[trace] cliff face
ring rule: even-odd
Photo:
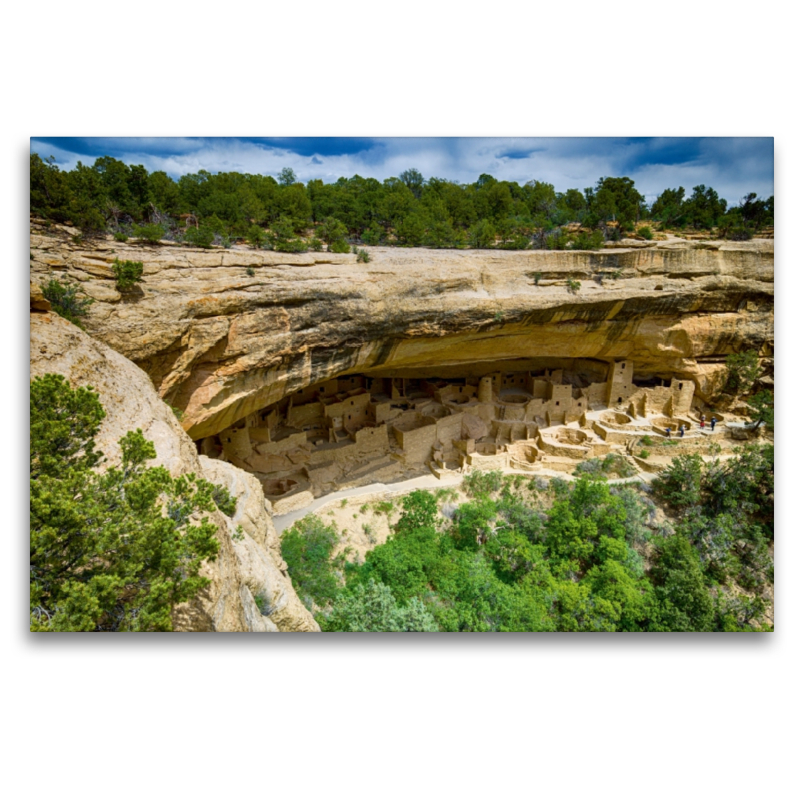
[[[679,377],[696,381],[698,396],[707,396],[718,386],[727,354],[746,349],[772,354],[774,257],[772,241],[691,243],[675,239],[644,248],[620,248],[598,252],[508,252],[370,248],[371,263],[359,265],[353,255],[314,254],[292,255],[246,249],[202,251],[173,246],[145,247],[104,242],[91,246],[70,244],[64,235],[34,227],[31,239],[31,281],[42,284],[55,274],[76,279],[96,302],[90,308],[85,328],[94,336],[135,362],[149,375],[162,398],[185,412],[183,426],[194,440],[221,431],[243,417],[295,391],[347,372],[371,374],[481,374],[500,361],[520,368],[632,359],[638,377]],[[144,282],[123,297],[115,290],[111,265],[116,257],[144,262]]]
[[[90,385],[98,392],[106,414],[96,439],[98,447],[106,456],[106,466],[119,464],[121,456],[118,440],[129,430],[139,428],[154,443],[158,457],[150,465],[163,465],[175,476],[192,472],[227,487],[237,499],[237,511],[232,520],[219,512],[212,515],[221,549],[215,562],[205,562],[202,573],[211,583],[195,600],[176,609],[173,622],[176,630],[237,631],[319,630],[316,622],[297,597],[280,558],[278,539],[266,509],[260,483],[230,464],[198,458],[196,448],[177,421],[174,414],[158,396],[148,376],[126,358],[53,313],[34,311],[31,315],[30,366],[31,378],[52,372],[64,375],[73,386]],[[242,527],[244,537],[232,537],[238,525]],[[32,296],[32,308],[43,305],[38,297]],[[261,600],[262,611],[255,600]]]

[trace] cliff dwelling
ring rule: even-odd
[[[577,461],[618,451],[624,454],[645,434],[665,439],[667,426],[677,432],[682,425],[690,436],[709,435],[711,430],[698,431],[697,414],[692,411],[695,384],[690,380],[649,378],[636,385],[633,360],[593,363],[578,370],[552,369],[508,371],[495,370],[487,375],[460,377],[346,375],[304,388],[245,418],[235,425],[197,442],[200,454],[225,460],[256,475],[278,514],[305,506],[312,498],[346,486],[398,480],[432,471],[437,477],[452,471],[503,469],[571,471]]]

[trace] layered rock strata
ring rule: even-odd
[[[579,360],[607,364],[626,358],[634,363],[634,377],[692,380],[701,399],[718,389],[727,353],[750,349],[770,356],[773,342],[773,241],[760,239],[745,243],[666,241],[646,248],[583,252],[432,251],[420,249],[370,248],[371,263],[357,264],[355,256],[320,253],[292,255],[246,249],[202,251],[173,246],[146,247],[116,243],[72,244],[63,233],[34,226],[31,238],[31,279],[40,285],[55,274],[79,281],[86,294],[95,299],[86,321],[86,330],[145,369],[163,399],[184,411],[183,425],[193,440],[216,434],[288,395],[353,371],[370,376],[473,374],[484,375],[501,363],[503,369],[574,368]],[[111,267],[115,259],[143,261],[145,278],[133,293],[117,293]]]

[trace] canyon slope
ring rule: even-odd
[[[675,238],[652,243],[633,242],[596,252],[498,251],[369,248],[370,263],[357,263],[356,256],[325,253],[287,254],[244,248],[201,250],[168,244],[149,246],[105,240],[75,243],[64,229],[31,224],[31,283],[42,285],[52,277],[74,279],[94,301],[84,322],[87,332],[146,371],[161,398],[183,412],[182,425],[193,440],[218,433],[252,413],[299,390],[346,373],[381,376],[485,374],[501,362],[503,369],[572,368],[630,358],[638,379],[677,377],[694,381],[698,398],[710,397],[721,385],[728,353],[754,349],[764,358],[772,355],[774,336],[774,253],[772,240],[741,242],[690,242]],[[112,263],[117,259],[143,262],[143,282],[125,294],[116,291]]]
[[[279,540],[257,479],[232,465],[198,457],[195,446],[180,426],[174,414],[158,396],[148,376],[126,358],[47,309],[47,302],[32,290],[30,325],[30,373],[32,379],[49,372],[64,375],[72,386],[91,386],[97,391],[106,414],[95,441],[106,458],[103,468],[120,464],[121,453],[118,441],[126,432],[138,428],[154,443],[157,456],[148,466],[164,466],[174,476],[193,473],[226,487],[238,502],[233,518],[216,511],[211,516],[221,548],[215,561],[204,563],[201,574],[209,579],[209,585],[191,602],[178,607],[173,614],[174,630],[235,632],[318,631],[318,624],[297,597],[281,557]]]

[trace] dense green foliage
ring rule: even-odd
[[[744,197],[737,206],[728,208],[726,200],[720,198],[713,188],[700,185],[693,188],[692,195],[686,199],[684,187],[665,190],[650,207],[650,215],[653,219],[661,222],[664,227],[677,228],[691,227],[700,230],[708,230],[716,227],[721,235],[734,239],[749,239],[760,229],[774,224],[774,196],[764,200],[752,192]]]
[[[758,427],[763,423],[771,431],[774,427],[774,396],[772,392],[768,390],[762,390],[749,398],[748,403],[751,409],[749,415],[752,422]]]
[[[55,278],[48,281],[42,288],[43,295],[51,304],[52,310],[78,327],[83,328],[81,318],[87,314],[88,308],[94,301],[91,297],[79,297],[78,292],[79,288],[77,284],[68,282],[62,282]]]
[[[754,350],[736,354],[731,354],[726,358],[727,374],[726,389],[734,393],[747,393],[752,387],[759,374],[759,364],[758,355]]]
[[[470,473],[462,486],[472,499],[442,515],[435,494],[417,490],[402,499],[402,510],[387,541],[369,551],[362,562],[331,561],[337,533],[312,516],[303,520],[309,532],[309,550],[324,529],[328,549],[317,548],[313,559],[304,559],[299,580],[290,563],[290,572],[298,589],[323,576],[326,589],[314,609],[323,630],[567,631],[675,631],[760,630],[773,568],[769,552],[773,515],[772,448],[750,446],[730,461],[705,464],[699,456],[683,456],[658,480],[656,493],[674,523],[658,523],[657,507],[640,486],[608,486],[601,466],[571,483],[489,473]],[[296,525],[291,534],[291,550],[299,550],[304,534]]]
[[[215,559],[219,548],[215,527],[203,513],[215,510],[215,499],[222,500],[224,513],[235,513],[235,505],[227,491],[191,474],[173,479],[164,467],[146,467],[146,462],[155,457],[155,447],[138,431],[127,433],[120,441],[123,462],[101,474],[93,470],[103,459],[93,440],[105,415],[96,393],[87,387],[73,390],[62,376],[47,374],[30,382],[30,616],[31,631],[160,631],[172,629],[171,612],[175,605],[193,598],[209,581],[198,574],[203,561]]]
[[[656,494],[665,501],[677,516],[676,530],[693,548],[694,555],[705,577],[718,584],[740,587],[756,594],[753,603],[763,602],[761,596],[773,579],[773,568],[769,548],[774,536],[774,448],[770,445],[748,445],[733,459],[705,464],[699,455],[683,455],[674,459],[671,466],[657,477],[653,484]]]
[[[53,161],[30,155],[30,212],[57,222],[70,221],[88,234],[109,230],[121,238],[132,234],[147,243],[167,239],[206,247],[239,239],[285,252],[303,252],[308,244],[298,237],[312,228],[332,252],[347,252],[348,242],[433,247],[599,249],[607,238],[620,238],[620,231],[634,231],[638,222],[648,216],[672,227],[719,228],[722,233],[740,239],[773,222],[774,202],[748,195],[737,208],[729,209],[713,189],[698,185],[688,200],[683,189],[665,191],[649,209],[630,177],[603,177],[593,187],[556,192],[553,185],[533,179],[522,185],[483,174],[472,184],[461,184],[433,177],[426,179],[414,168],[383,181],[356,175],[327,184],[317,179],[301,184],[291,169],[284,169],[277,180],[271,176],[200,171],[174,180],[163,172],[148,173],[143,166],[130,166],[110,157],[98,158],[92,167],[79,163],[72,171],[60,171]],[[579,223],[583,230],[569,232],[563,225]]]
[[[329,613],[322,618],[324,631],[380,632],[433,632],[438,631],[435,620],[422,602],[414,597],[404,606],[399,604],[389,588],[382,584],[370,580],[368,584],[358,584],[351,593],[340,594]]]
[[[282,536],[281,547],[282,555],[286,562],[298,595],[309,608],[322,607],[336,599],[339,584],[344,566],[344,560],[342,556],[334,558],[333,553],[339,538],[334,527],[323,523],[317,516],[309,515],[298,521]]]

